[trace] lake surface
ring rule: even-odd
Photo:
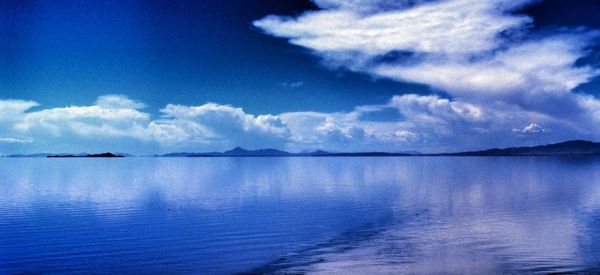
[[[0,158],[0,273],[155,272],[190,273],[376,273],[495,273],[600,272],[600,158],[522,157],[358,157],[308,158],[154,158],[84,159]]]

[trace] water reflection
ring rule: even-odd
[[[0,248],[0,271],[124,271],[137,272],[162,271],[227,273],[248,271],[265,272],[332,272],[341,270],[358,273],[397,273],[474,272],[478,273],[595,271],[600,265],[600,161],[592,158],[473,158],[209,158],[43,159],[0,159]]]
[[[345,161],[329,161],[325,159],[306,161],[290,158],[271,159],[265,158],[216,158],[212,159],[196,158],[130,158],[117,160],[37,159],[15,159],[18,163],[14,165],[15,160],[0,159],[4,164],[0,167],[1,181],[0,190],[4,195],[0,200],[1,205],[12,205],[23,208],[44,201],[54,202],[63,201],[89,203],[96,207],[103,207],[117,202],[122,207],[142,207],[147,199],[159,197],[165,203],[198,207],[205,209],[219,209],[238,206],[249,199],[272,198],[288,199],[318,196],[350,199],[364,195],[363,191],[370,184],[389,183],[396,177],[389,171],[394,171],[393,164],[367,164],[355,160],[342,165]]]

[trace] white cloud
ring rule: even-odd
[[[413,140],[419,137],[418,136],[416,133],[404,130],[399,130],[394,133],[394,137],[400,140],[405,142]]]
[[[600,100],[599,100],[594,97],[590,95],[578,95],[576,98],[577,103],[585,110],[593,122],[600,123]],[[599,131],[600,131],[600,127],[597,127]]]
[[[280,114],[281,118],[290,129],[293,141],[291,145],[315,148],[332,148],[340,150],[351,148],[356,148],[376,150],[411,150],[417,148],[421,150],[443,150],[438,146],[445,146],[452,149],[458,147],[465,146],[464,141],[468,139],[473,146],[484,145],[479,138],[492,144],[501,136],[508,136],[511,132],[510,124],[515,122],[522,123],[534,119],[544,120],[546,115],[514,109],[503,111],[503,106],[485,109],[481,106],[469,103],[441,98],[437,96],[423,96],[412,94],[398,96],[394,96],[387,104],[359,106],[352,112],[340,113],[295,112]],[[360,119],[365,113],[378,112],[390,108],[397,110],[403,118],[396,121],[366,121]]]
[[[158,143],[173,146],[190,147],[186,142],[199,146],[203,145],[207,148],[229,148],[233,146],[249,146],[254,147],[260,144],[272,144],[272,146],[281,146],[286,140],[289,134],[287,127],[278,117],[268,114],[255,116],[244,112],[242,108],[235,108],[228,105],[223,105],[212,103],[208,103],[200,106],[188,106],[168,104],[162,111],[163,118],[152,122],[150,126],[151,133]]]
[[[441,54],[467,54],[495,49],[497,34],[505,30],[521,27],[531,22],[531,19],[525,16],[507,15],[506,11],[515,7],[513,2],[494,0],[485,1],[473,0],[456,0],[454,1],[437,1],[420,5],[409,9],[388,10],[367,14],[361,13],[366,6],[375,7],[382,1],[354,1],[359,3],[341,4],[341,1],[318,1],[316,3],[335,2],[339,5],[323,5],[330,9],[313,12],[308,12],[296,18],[270,16],[254,22],[254,25],[275,36],[289,38],[291,43],[325,53],[346,52],[356,52],[370,57],[381,55],[397,50]],[[511,1],[517,3],[526,1]]]
[[[104,95],[97,98],[95,105],[107,109],[141,109],[147,106],[145,104],[136,100],[129,99],[126,95],[109,94],[111,95]]]
[[[547,132],[548,131],[538,124],[534,123],[532,123],[522,128],[514,128],[513,131],[514,133],[525,134],[538,134]]]
[[[117,136],[122,137],[130,137],[143,138],[146,134],[139,131],[149,119],[149,114],[138,111],[134,109],[120,109],[106,108],[98,106],[71,106],[69,107],[46,109],[34,112],[24,113],[21,120],[15,124],[15,129],[21,132],[28,132],[37,131],[56,136],[62,135],[66,133],[70,133],[93,138]]]
[[[9,100],[0,100],[0,144],[11,145],[31,143],[33,139],[29,137],[23,137],[19,134],[15,132],[15,124],[21,120],[24,112],[34,107],[40,105],[36,102],[23,100],[7,99]]]
[[[586,55],[586,49],[598,36],[598,32],[579,30],[564,30],[548,35],[534,35],[527,33],[532,20],[529,16],[510,14],[514,9],[537,1],[475,0],[406,1],[398,1],[395,6],[392,1],[346,1],[327,0],[315,2],[324,10],[307,12],[295,18],[276,16],[268,16],[253,23],[268,34],[289,39],[290,43],[310,49],[328,64],[395,80],[427,84],[456,96],[492,96],[543,91],[553,93],[566,92],[598,75],[599,71],[589,66],[575,66],[576,61]]]
[[[405,81],[424,83],[462,97],[478,97],[503,96],[514,94],[539,92],[552,93],[561,93],[568,92],[572,89],[598,75],[598,71],[587,66],[581,67],[575,67],[576,61],[582,57],[584,49],[591,34],[584,35],[563,35],[546,38],[541,40],[529,41],[483,57],[475,61],[468,59],[460,59],[445,57],[429,58],[425,61],[411,65],[380,64],[367,69],[368,72],[398,80]]]
[[[6,100],[0,100],[0,122],[4,120],[11,120],[15,118],[15,116],[22,114],[25,111],[39,105],[38,103],[33,101],[17,100],[12,99]]]
[[[31,138],[27,138],[9,137],[0,137],[0,143],[29,143],[33,142],[33,139]]]
[[[37,102],[18,100],[0,100],[0,129],[1,133],[0,150],[6,152],[22,153],[57,152],[87,150],[103,150],[104,146],[125,151],[132,147],[122,140],[141,141],[145,142],[150,141],[146,129],[150,119],[150,115],[124,106],[119,108],[115,106],[103,107],[97,105],[87,106],[72,106],[56,108],[42,108],[38,110],[31,110],[32,107],[39,106]],[[127,102],[127,98],[122,95],[123,102]]]
[[[438,120],[442,120],[446,121],[459,119],[476,122],[484,120],[484,111],[479,107],[475,105],[463,102],[456,101],[452,101],[448,99],[444,99],[437,96],[421,96],[413,94],[408,94],[400,96],[394,96],[391,102],[391,106],[399,109],[404,115],[413,119],[421,119],[429,121]]]

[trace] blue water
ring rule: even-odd
[[[308,158],[149,158],[91,159],[0,158],[0,273],[85,273],[89,272],[178,273],[441,273],[600,272],[600,158],[503,157],[434,157]]]

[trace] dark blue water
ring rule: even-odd
[[[0,273],[157,272],[188,273],[314,273],[450,273],[600,272],[600,158],[497,158],[457,157],[341,158],[155,158],[87,159],[0,158]]]

